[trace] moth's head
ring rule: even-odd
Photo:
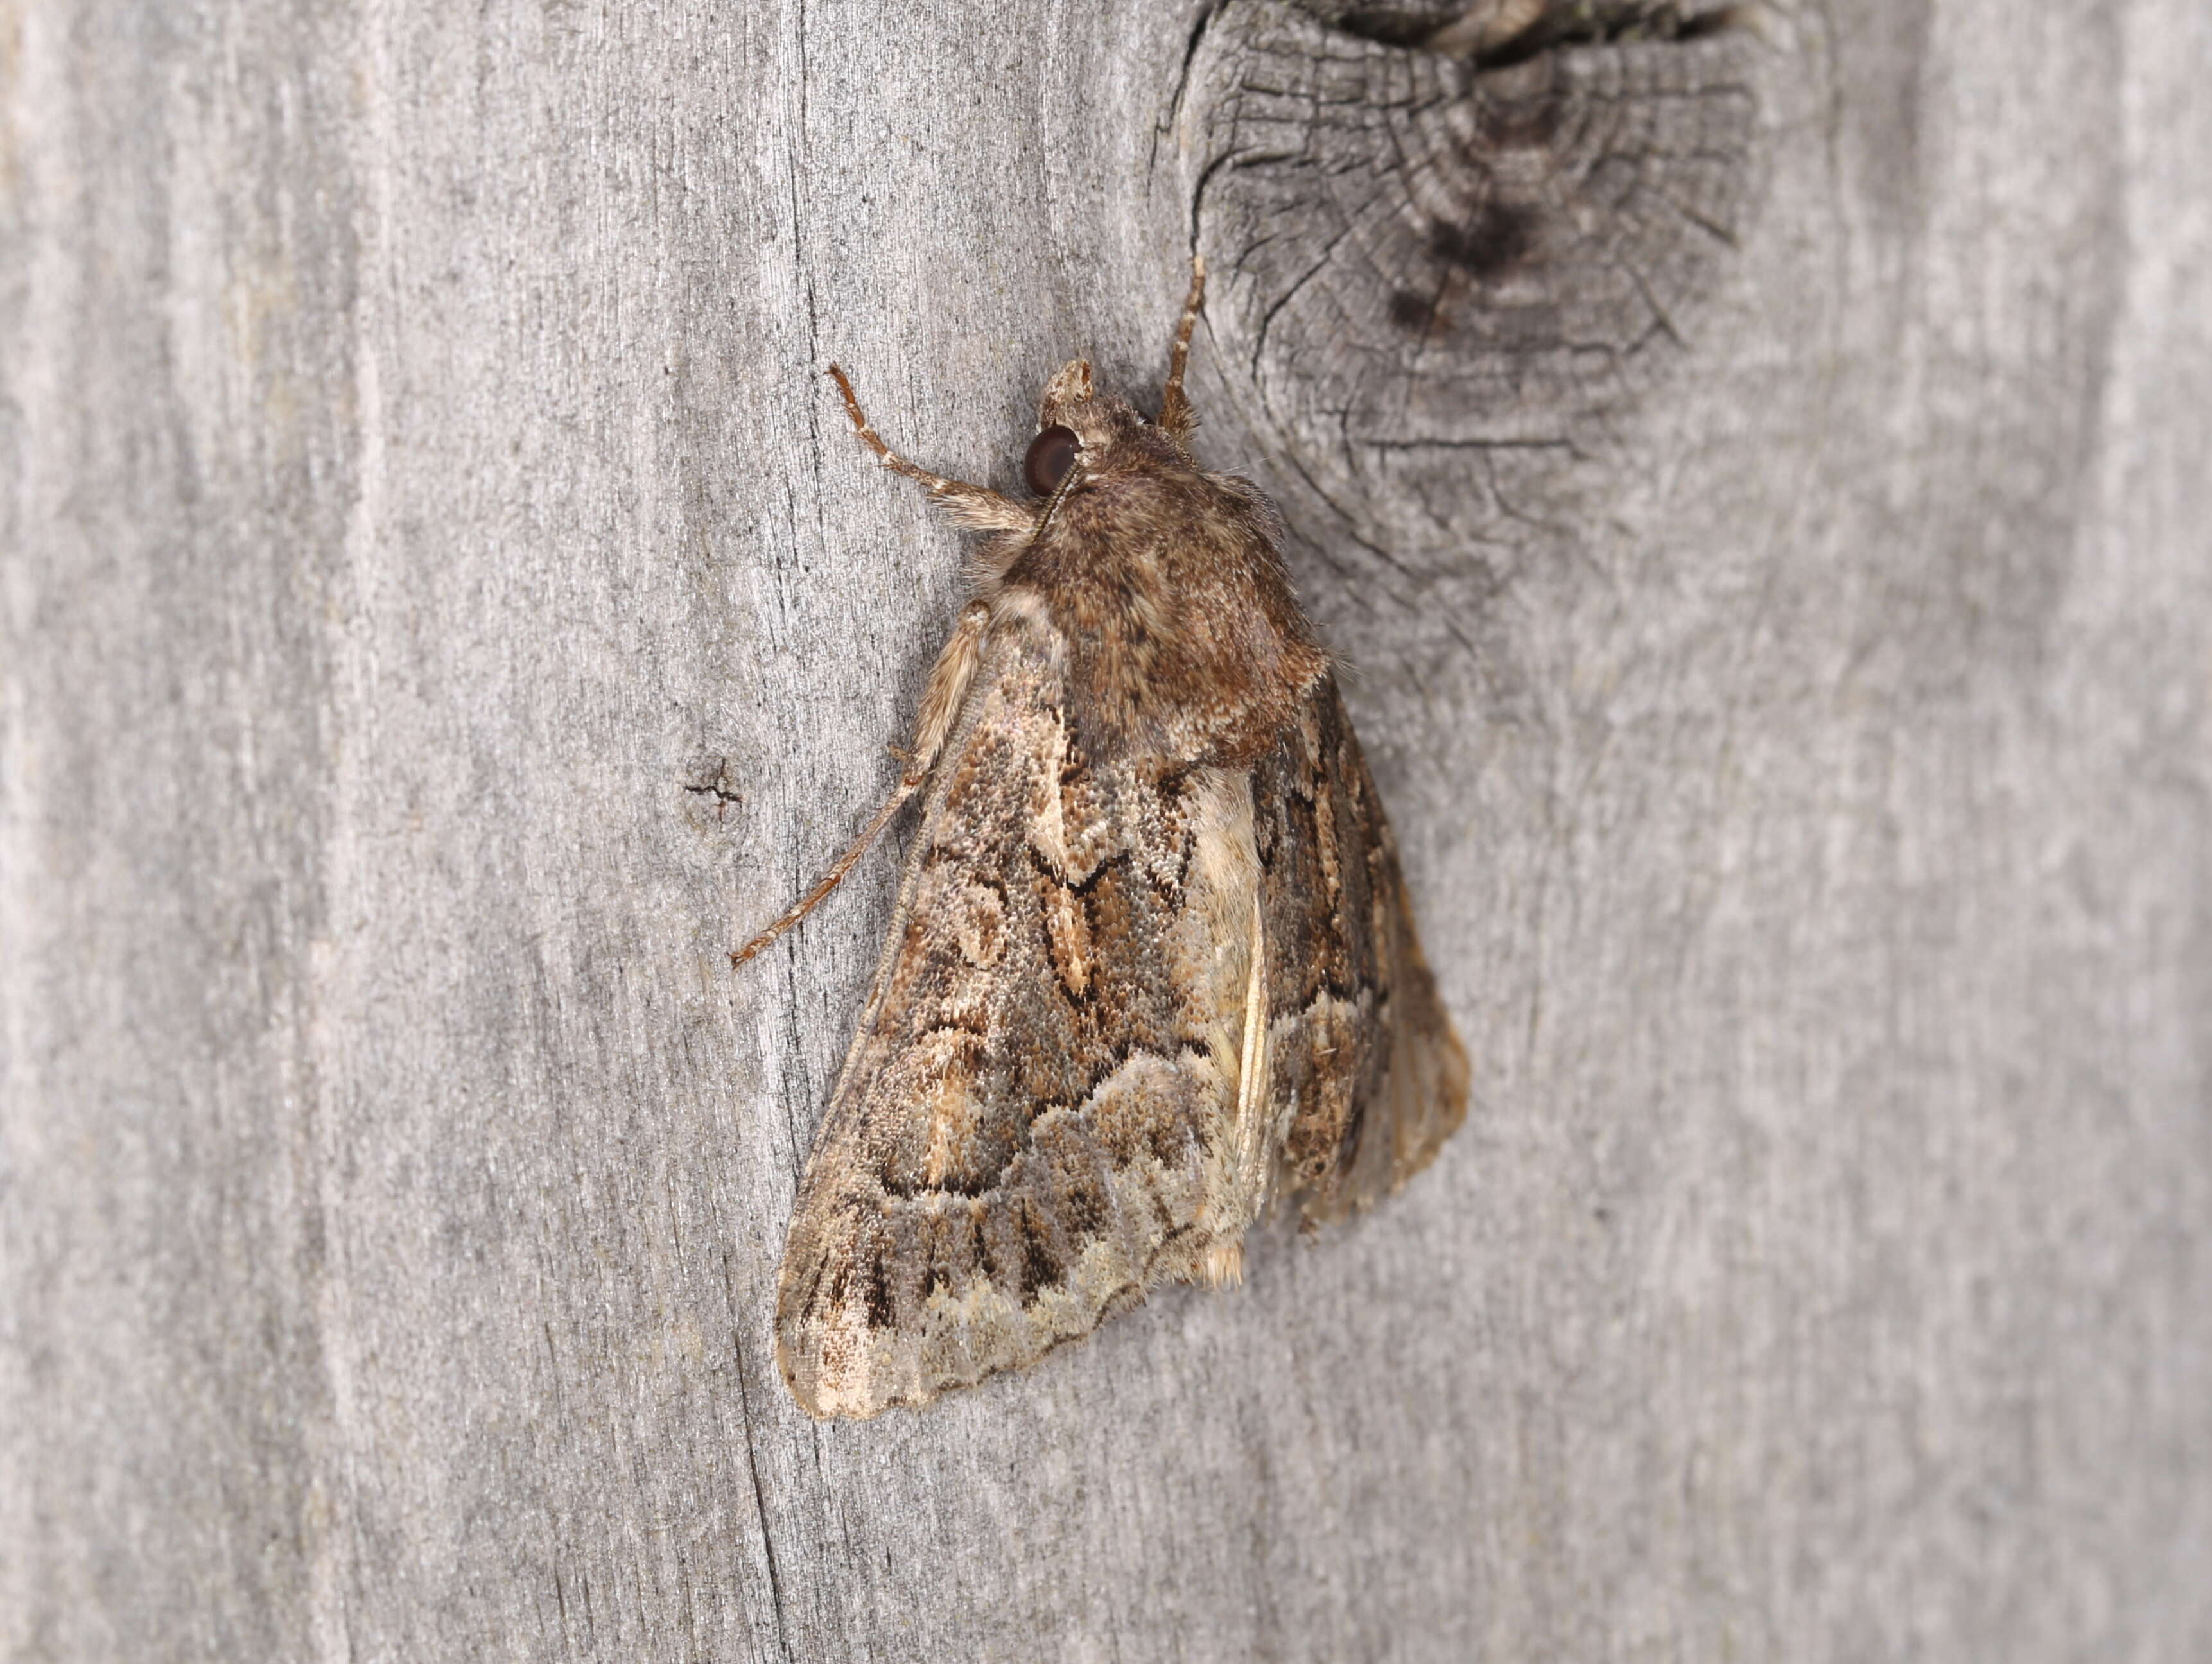
[[[1025,454],[1024,470],[1026,483],[1038,496],[1052,496],[1079,467],[1086,475],[1103,471],[1118,449],[1158,431],[1125,400],[1096,392],[1090,362],[1079,359],[1066,364],[1048,383],[1040,406],[1038,432]]]

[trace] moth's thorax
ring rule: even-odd
[[[1040,610],[1062,639],[1080,743],[1096,756],[1149,751],[1172,763],[1244,764],[1269,749],[1328,662],[1293,598],[1279,549],[1275,513],[1249,483],[1200,471],[1176,440],[1120,399],[1091,393],[1087,366],[1077,362],[1056,375],[1042,404],[1042,423],[1069,427],[1082,442],[1082,452],[1039,530],[998,575],[996,596],[1029,617]]]

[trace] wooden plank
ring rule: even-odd
[[[1539,388],[1463,413],[1425,387],[1422,431],[1328,425],[1329,354],[1377,351],[1393,270],[1346,269],[1338,346],[1263,343],[1254,227],[1311,240],[1328,206],[1229,210],[1241,30],[1297,25],[1255,4],[864,8],[393,3],[359,12],[113,2],[2,12],[0,711],[0,1655],[12,1658],[2184,1658],[2212,1653],[2212,1140],[2207,1139],[2212,456],[2212,46],[2193,0],[2038,11],[1977,0],[1789,9],[1744,76],[1757,105],[1734,241],[1669,272],[1677,336],[1617,399]],[[896,860],[887,852],[786,944],[732,978],[722,952],[809,880],[876,802],[960,588],[961,540],[858,452],[819,370],[845,363],[886,437],[938,468],[1011,486],[1043,377],[1082,350],[1108,383],[1155,396],[1200,195],[1224,284],[1194,367],[1203,456],[1278,493],[1406,852],[1431,954],[1477,1065],[1476,1109],[1436,1169],[1348,1229],[1255,1242],[1240,1292],[1176,1291],[1030,1373],[858,1427],[808,1424],[778,1383],[768,1339],[776,1260],[798,1172],[872,968]],[[1315,121],[1376,120],[1370,82]]]

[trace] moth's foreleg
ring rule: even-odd
[[[827,372],[836,382],[858,435],[889,470],[922,483],[957,523],[976,530],[1029,531],[1036,525],[1036,512],[985,487],[936,475],[890,450],[866,417],[842,367],[832,363]]]
[[[1197,418],[1185,394],[1183,386],[1191,339],[1201,309],[1205,283],[1205,264],[1202,255],[1193,254],[1192,282],[1170,352],[1170,365],[1157,426],[1178,441],[1187,436],[1197,427]]]

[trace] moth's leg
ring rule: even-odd
[[[954,631],[933,667],[917,720],[915,745],[907,762],[906,780],[918,786],[933,768],[964,702],[975,671],[991,615],[988,604],[976,600],[963,609]]]
[[[831,865],[823,878],[784,914],[731,955],[733,969],[754,956],[805,918],[833,891],[872,846],[902,807],[926,781],[964,701],[978,662],[989,616],[988,605],[975,601],[964,609],[956,629],[933,668],[917,722],[915,743],[898,785],[850,847]]]
[[[1202,255],[1193,254],[1192,282],[1171,349],[1170,366],[1157,426],[1177,440],[1186,438],[1198,425],[1197,418],[1185,394],[1183,385],[1190,343],[1201,307],[1205,284],[1205,264]]]
[[[891,451],[865,416],[850,383],[841,367],[832,363],[827,372],[836,382],[860,438],[873,451],[886,468],[923,484],[958,524],[979,530],[1031,531],[1036,524],[1036,513],[984,487],[935,475]]]

